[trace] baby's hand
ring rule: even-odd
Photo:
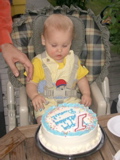
[[[44,109],[44,107],[43,103],[46,103],[46,101],[44,97],[45,96],[43,96],[39,94],[35,96],[32,100],[33,105],[35,110],[38,111],[40,109]]]
[[[84,94],[83,96],[82,94],[81,101],[80,103],[83,104],[84,104],[84,105],[89,107],[91,105],[92,101],[91,97],[89,96],[91,95]]]

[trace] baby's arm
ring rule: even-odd
[[[88,81],[86,77],[81,78],[78,82],[78,86],[82,94],[81,100],[81,104],[84,104],[86,106],[90,106],[92,102],[91,96],[90,89]]]
[[[40,95],[37,90],[37,84],[31,81],[29,82],[28,82],[26,86],[26,90],[27,94],[32,101],[34,108],[36,111],[40,109],[40,108],[43,109],[44,107],[43,103],[47,102],[46,101],[44,97],[45,96]]]

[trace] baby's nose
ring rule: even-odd
[[[58,48],[58,52],[62,52],[62,48]]]

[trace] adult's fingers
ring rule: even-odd
[[[19,72],[14,62],[10,60],[5,62],[9,65],[9,66],[14,75],[17,77],[19,76]]]
[[[33,66],[31,62],[29,61],[25,63],[24,66],[27,73],[27,81],[30,81],[32,79],[33,71]]]

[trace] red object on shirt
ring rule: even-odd
[[[10,2],[7,0],[0,0],[0,45],[7,43],[12,43],[12,41],[10,35],[10,34],[12,30],[12,22],[11,13],[11,9]]]
[[[64,85],[65,87],[67,83],[66,82],[64,79],[59,79],[58,81],[57,79],[56,86],[59,87]]]

